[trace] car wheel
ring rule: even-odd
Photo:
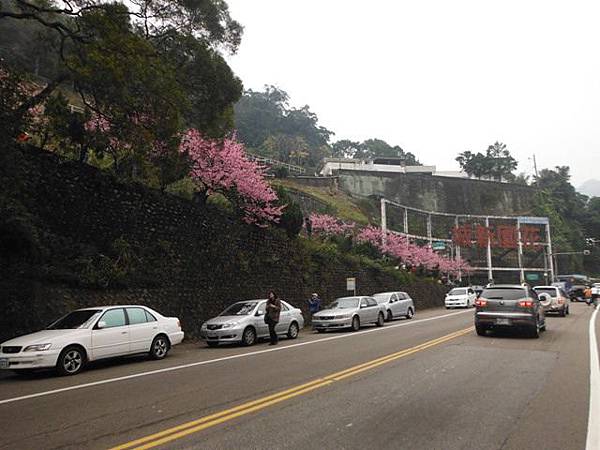
[[[256,340],[257,337],[256,332],[253,327],[247,327],[244,331],[242,337],[242,345],[246,346],[250,346],[254,344],[255,344]]]
[[[218,342],[210,341],[205,342],[207,343],[208,347],[212,347],[213,348],[218,346]]]
[[[296,322],[292,322],[288,330],[287,337],[290,339],[295,339],[298,337],[299,331],[299,327],[297,323]]]
[[[569,315],[570,313],[569,307],[567,307],[566,310],[566,315]]]
[[[530,332],[530,337],[535,338],[539,338],[540,334],[540,327],[539,322],[535,322],[537,323],[535,325],[531,327]]]
[[[352,320],[352,323],[351,327],[352,331],[358,331],[360,328],[360,320],[358,316],[354,316]]]
[[[164,335],[160,335],[155,337],[152,343],[149,355],[151,359],[158,360],[165,358],[169,350],[170,344],[168,338]]]
[[[378,317],[378,319],[376,323],[376,326],[381,327],[385,326],[384,325],[385,320],[383,312],[379,312]]]
[[[388,322],[393,320],[393,315],[390,309],[389,311],[388,309],[387,313],[387,317],[386,321],[388,321]]]
[[[414,312],[412,308],[413,307],[409,307],[407,311],[407,313],[405,317],[410,320],[411,319],[414,317]]]
[[[476,324],[475,326],[477,335],[481,336],[485,336],[486,334],[487,328],[481,325]]]
[[[559,311],[559,316],[561,317],[565,317],[566,315],[566,308],[564,308]]]
[[[85,353],[81,347],[75,346],[71,346],[64,349],[59,356],[57,362],[57,370],[62,375],[68,376],[77,374],[82,370],[85,364]]]

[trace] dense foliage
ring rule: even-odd
[[[420,246],[400,234],[388,232],[384,236],[380,228],[374,226],[358,227],[356,223],[342,221],[326,214],[311,214],[312,231],[318,236],[325,238],[343,237],[352,241],[357,245],[367,244],[381,256],[385,255],[392,258],[398,264],[402,264],[406,269],[415,268],[428,271],[457,276],[460,272],[466,273],[471,270],[467,262],[460,259],[449,259],[435,252],[428,246]],[[373,256],[371,251],[369,256]]]
[[[29,73],[20,80],[22,86],[35,86],[34,93],[14,106],[11,113],[11,128],[21,131],[30,131],[27,114],[34,107],[41,107],[44,117],[34,135],[41,138],[36,144],[85,160],[102,158],[107,153],[114,157],[112,163],[123,174],[162,187],[171,181],[172,171],[163,169],[159,164],[174,165],[166,155],[176,158],[180,130],[193,127],[212,137],[223,137],[231,131],[233,124],[233,105],[242,93],[241,82],[232,72],[221,54],[223,50],[235,52],[240,42],[242,27],[229,16],[227,4],[221,0],[191,1],[139,0],[123,3],[93,0],[67,2],[10,0],[2,3],[0,9],[0,51],[6,71],[12,74]],[[111,124],[103,130],[104,139],[86,139],[84,125],[92,115]],[[67,115],[69,103],[83,108],[84,112],[77,120]],[[51,106],[47,104],[60,89],[69,99]],[[110,152],[103,144],[107,142],[118,142],[125,145],[119,152]],[[157,142],[163,147],[162,158],[155,160],[153,151]]]
[[[506,145],[497,141],[488,147],[485,153],[478,152],[476,154],[469,151],[462,152],[456,159],[460,166],[468,175],[473,176],[479,179],[484,178],[496,180],[500,181],[505,180],[512,181],[515,177],[512,172],[515,170],[518,164],[515,158],[512,157]]]
[[[312,170],[317,169],[324,157],[333,157],[371,159],[377,157],[397,157],[407,165],[416,165],[420,164],[414,155],[397,146],[392,146],[380,139],[369,139],[361,143],[348,140],[341,140],[331,144],[330,140],[334,133],[319,124],[317,115],[307,106],[297,108],[290,106],[290,99],[286,92],[274,86],[265,86],[263,92],[247,90],[235,107],[235,125],[240,139],[254,153],[283,162],[300,166]]]
[[[369,139],[362,142],[357,142],[349,140],[341,140],[332,144],[332,152],[334,157],[344,158],[371,159],[381,157],[395,158],[405,165],[421,165],[413,153],[406,152],[399,146],[392,146],[380,139]]]
[[[553,169],[542,169],[532,185],[538,188],[536,209],[534,214],[550,217],[553,239],[554,253],[591,251],[589,255],[557,255],[558,271],[562,273],[585,272],[596,275],[600,274],[600,245],[594,241],[600,240],[600,198],[590,198],[577,192],[570,182],[570,167],[560,166]]]

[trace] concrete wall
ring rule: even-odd
[[[338,172],[340,189],[352,195],[360,197],[383,197],[401,204],[427,210],[462,214],[523,215],[530,214],[533,206],[535,190],[531,187],[505,183],[467,179],[440,177],[423,174],[374,173],[366,171],[343,171]]]

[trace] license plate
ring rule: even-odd
[[[496,321],[496,325],[509,325],[511,324],[511,320],[509,319],[501,318],[497,318]]]
[[[0,359],[0,368],[3,369],[9,368],[9,360],[5,358],[1,358],[3,359]]]
[[[209,333],[211,332],[207,333],[207,337],[210,338],[216,338],[217,336],[217,334],[215,333]]]

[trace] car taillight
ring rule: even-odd
[[[561,297],[559,297],[558,300],[558,304],[564,304],[565,300]]]
[[[522,300],[518,303],[520,307],[527,308],[533,308],[534,303],[533,301],[528,299],[529,300]]]
[[[487,305],[487,300],[479,298],[475,301],[475,305],[478,307],[483,307]]]
[[[180,330],[181,328],[181,326],[179,318],[177,321],[177,325]]]

